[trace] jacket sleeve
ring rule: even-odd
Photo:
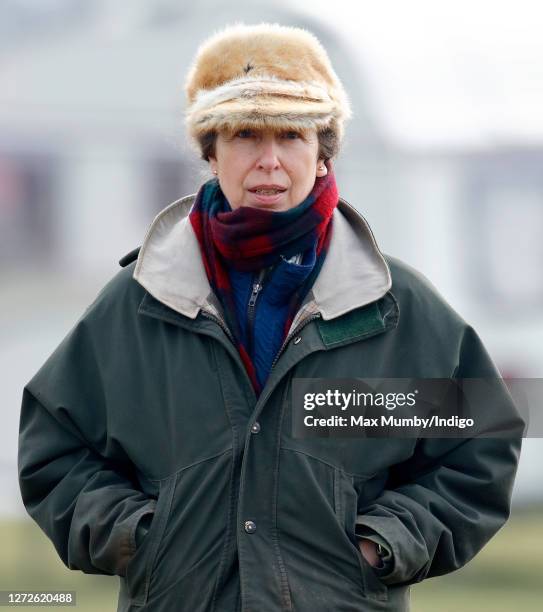
[[[155,499],[143,493],[139,486],[133,467],[121,448],[107,436],[107,395],[104,390],[104,378],[107,374],[98,362],[90,333],[83,317],[24,389],[20,419],[18,461],[19,481],[23,502],[28,512],[53,543],[64,564],[71,569],[77,569],[87,573],[124,575],[128,562],[136,550],[135,532],[140,520],[155,509]]]
[[[385,574],[379,573],[380,578],[385,584],[414,583],[458,569],[470,560],[502,526],[509,516],[511,493],[520,453],[523,423],[504,387],[501,407],[490,407],[518,425],[507,437],[443,438],[422,438],[418,440],[412,458],[391,468],[385,491],[370,504],[360,509],[356,520],[361,529],[369,529],[384,538],[393,554],[392,568]],[[474,330],[468,326],[464,332],[460,347],[459,363],[452,378],[499,378],[499,374]]]

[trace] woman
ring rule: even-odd
[[[23,502],[71,570],[120,576],[119,610],[248,612],[409,610],[409,585],[457,569],[474,556],[507,519],[512,485],[520,450],[520,438],[489,439],[295,437],[292,432],[294,379],[496,377],[498,373],[475,332],[451,309],[419,273],[379,251],[364,217],[338,197],[331,161],[339,149],[349,109],[346,95],[322,47],[312,35],[300,29],[263,24],[228,28],[204,43],[187,78],[188,130],[215,176],[197,192],[168,206],[154,220],[140,250],[122,259],[123,270],[108,283],[72,330],[24,390],[20,430],[19,472]]]

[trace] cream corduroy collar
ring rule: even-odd
[[[211,291],[202,260],[198,241],[188,217],[196,195],[191,195],[170,204],[155,217],[147,233],[139,253],[133,276],[153,297],[181,314],[194,319],[202,309],[218,317],[217,301]],[[323,319],[328,320],[375,301],[386,294],[392,283],[389,268],[364,217],[341,198],[333,214],[334,226],[329,250],[320,273],[306,299],[302,315],[319,312]],[[300,316],[295,318],[293,327],[299,323]]]

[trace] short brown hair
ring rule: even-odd
[[[322,159],[326,161],[335,157],[339,150],[339,140],[337,132],[331,127],[327,127],[317,132],[319,146],[318,155],[318,159]],[[215,146],[218,133],[213,130],[204,133],[198,137],[198,142],[203,160],[208,161],[210,157],[215,157]]]

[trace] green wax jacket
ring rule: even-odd
[[[397,259],[382,255],[364,218],[342,199],[334,213],[334,231],[325,264],[292,326],[258,401],[226,327],[216,298],[210,290],[195,236],[187,217],[194,195],[167,206],[155,219],[134,262],[129,256],[24,390],[20,421],[19,478],[23,501],[30,515],[50,538],[67,567],[89,573],[119,575],[120,585],[118,611],[189,612],[400,612],[409,610],[409,586],[430,577],[454,571],[472,558],[507,520],[522,437],[504,438],[297,438],[292,435],[292,383],[296,378],[479,378],[500,376],[476,333],[443,299],[422,275]],[[373,569],[363,558],[357,544],[357,530],[383,543],[391,555],[385,572]],[[149,531],[136,540],[136,529],[144,516]]]

